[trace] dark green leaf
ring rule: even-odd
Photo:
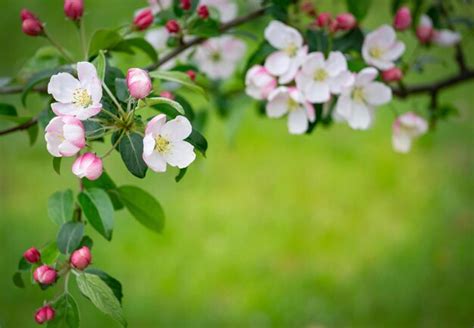
[[[72,220],[73,216],[74,206],[74,198],[72,190],[68,189],[69,190],[55,192],[53,195],[51,195],[48,201],[48,214],[51,220],[56,224],[61,225],[67,222]]]
[[[363,20],[366,16],[367,15],[372,3],[372,0],[346,0],[346,4],[348,9],[356,18],[359,22]]]
[[[143,138],[139,134],[135,133],[126,133],[121,140],[119,144],[119,150],[123,161],[129,171],[135,176],[139,178],[144,178],[147,170],[147,166],[142,157],[143,149]]]
[[[22,256],[19,261],[18,268],[19,271],[26,271],[30,270],[30,269],[32,265],[28,262],[27,263],[26,259]]]
[[[211,18],[209,18],[205,20],[201,19],[198,19],[194,20],[192,24],[190,24],[189,29],[189,33],[195,36],[208,38],[211,37],[216,36],[221,34],[219,27],[220,25],[218,21]]]
[[[38,121],[42,129],[44,130],[50,121],[51,119],[55,117],[55,115],[52,111],[50,106],[48,104],[48,107],[41,111],[38,117]]]
[[[80,322],[79,311],[76,303],[73,297],[68,293],[64,293],[55,301],[54,301],[52,305],[55,310],[55,316],[53,320],[48,322],[47,327],[52,328],[77,328],[80,326]]]
[[[114,294],[111,288],[98,276],[94,274],[82,273],[76,277],[79,290],[100,310],[110,316],[117,321],[126,328],[127,324],[123,314],[122,309],[119,301]]]
[[[356,28],[338,38],[334,39],[333,47],[333,51],[340,51],[344,53],[347,53],[351,51],[356,51],[360,54],[364,40],[364,36],[360,28]]]
[[[108,240],[111,240],[114,222],[113,221],[113,213],[114,211],[112,203],[108,195],[104,190],[96,188],[91,188],[85,190],[79,194],[78,199],[80,205],[87,219],[92,226],[97,231]]]
[[[116,30],[102,29],[95,32],[92,37],[89,46],[89,57],[92,57],[98,54],[100,50],[106,50],[114,48],[118,44],[123,40],[119,33]]]
[[[153,107],[159,110],[161,104],[165,104],[170,106],[174,108],[179,114],[184,115],[185,115],[185,112],[183,108],[180,103],[177,102],[168,98],[162,97],[150,97],[152,98],[147,98],[143,100],[140,100],[138,106],[139,108],[148,107]]]
[[[34,145],[38,137],[39,131],[38,124],[34,124],[28,128],[27,131],[29,138],[30,144],[31,146]]]
[[[187,171],[187,168],[182,168],[184,169],[180,169],[179,174],[175,177],[175,181],[178,182],[180,182],[185,175]]]
[[[53,157],[53,162],[52,160],[53,166],[53,168],[55,172],[59,175],[60,175],[61,166],[62,158],[63,157]]]
[[[57,240],[57,244],[59,251],[63,254],[69,254],[76,249],[79,245],[82,239],[84,230],[84,225],[79,222],[68,222],[63,224],[58,234]]]
[[[0,103],[0,115],[11,116],[18,116],[16,109],[13,105],[2,103]]]
[[[117,188],[122,201],[131,214],[142,224],[146,227],[156,232],[161,232],[164,226],[165,217],[161,206],[155,198],[145,191],[135,186],[124,186]]]
[[[194,129],[193,128],[191,135],[185,140],[187,141],[193,145],[203,156],[206,156],[206,153],[208,146],[207,140],[205,138],[200,132]]]
[[[113,204],[114,210],[119,210],[123,208],[123,204],[121,203],[120,199],[114,191],[117,188],[116,185],[107,173],[104,171],[99,179],[93,181],[86,179],[83,180],[83,184],[86,189],[99,188],[105,190],[108,194]]]
[[[245,71],[246,72],[253,66],[259,64],[263,64],[265,60],[271,53],[275,51],[275,47],[274,49],[268,42],[264,41],[265,42],[262,42],[249,58],[246,64],[244,72]]]
[[[115,83],[116,95],[119,100],[123,102],[127,102],[130,97],[130,94],[126,83],[126,79],[118,78],[115,81]]]
[[[18,287],[19,288],[24,288],[25,286],[22,276],[21,272],[16,272],[12,277],[14,285]]]
[[[153,46],[143,38],[129,38],[131,39],[126,39],[122,41],[114,47],[113,51],[121,51],[133,54],[134,52],[131,48],[136,48],[142,51],[147,55],[152,62],[156,62],[158,57],[157,53]]]
[[[329,45],[327,32],[326,32],[322,30],[308,30],[307,33],[307,39],[309,50],[310,51],[317,51],[325,53],[328,51],[328,47]]]
[[[92,249],[93,245],[93,241],[89,236],[85,235],[82,239],[79,246],[77,247],[80,248],[86,246],[90,249]]]
[[[110,288],[113,292],[115,296],[121,304],[123,296],[122,287],[122,286],[120,282],[106,273],[98,269],[92,268],[86,268],[85,272],[99,276]]]

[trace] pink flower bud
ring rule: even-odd
[[[35,270],[33,276],[35,281],[43,285],[49,285],[53,284],[56,280],[57,276],[57,273],[55,269],[47,265],[42,265]]]
[[[186,73],[192,81],[195,81],[196,77],[196,72],[192,70],[188,70]]]
[[[37,19],[37,17],[30,11],[26,9],[22,9],[20,14],[22,22],[23,21],[27,19]]]
[[[169,33],[178,33],[180,31],[180,27],[179,23],[175,20],[169,20],[166,24],[165,26]]]
[[[136,29],[141,31],[146,29],[152,25],[154,20],[154,16],[152,11],[149,7],[138,12],[134,19],[133,24]]]
[[[271,92],[275,89],[277,85],[277,81],[275,77],[270,74],[265,67],[259,65],[255,65],[247,72],[245,80],[246,88],[246,93],[253,98],[258,100],[262,100],[267,98]]]
[[[77,177],[81,178],[85,177],[90,180],[96,180],[102,175],[103,171],[103,164],[101,158],[92,153],[88,152],[82,155],[76,159],[72,167],[72,171]]]
[[[83,270],[88,267],[91,262],[92,258],[90,250],[87,246],[85,246],[73,252],[70,258],[70,264],[75,268],[79,270]]]
[[[152,90],[152,83],[150,78],[147,72],[141,69],[137,68],[130,68],[127,73],[127,83],[128,89],[132,97],[138,99],[142,99],[148,96]]]
[[[38,19],[34,18],[28,18],[22,21],[22,30],[26,35],[33,36],[39,36],[43,34],[43,24]]]
[[[33,247],[30,247],[23,255],[23,256],[27,262],[32,263],[36,263],[40,261],[41,257],[41,255],[37,248]]]
[[[201,5],[200,7],[199,5],[197,12],[199,17],[203,19],[207,19],[209,16],[209,11],[207,6],[205,5]]]
[[[42,324],[49,321],[53,320],[55,316],[55,311],[50,305],[46,305],[37,310],[37,312],[35,314],[35,320],[38,324]]]
[[[403,73],[400,68],[396,67],[393,67],[393,68],[386,70],[382,72],[382,79],[386,82],[395,82],[400,81],[403,77]]]
[[[174,100],[175,98],[173,94],[169,91],[163,91],[161,92],[160,93],[160,97],[167,98],[167,99]]]
[[[406,29],[410,27],[412,23],[412,19],[411,12],[409,8],[405,6],[404,6],[397,10],[396,15],[395,15],[393,24],[394,28],[400,31],[406,30]]]
[[[84,5],[83,0],[65,0],[64,5],[64,11],[66,16],[72,20],[77,21],[75,20],[80,20],[83,14],[84,10]]]
[[[184,10],[189,10],[191,7],[191,0],[180,0],[180,7]]]
[[[326,12],[320,13],[316,20],[316,25],[321,28],[329,27],[330,24],[332,20],[331,14]]]
[[[340,14],[336,17],[337,27],[338,30],[342,30],[346,31],[351,30],[356,27],[357,23],[356,18],[350,13],[344,13]]]
[[[56,157],[68,157],[77,154],[85,145],[85,131],[84,126],[80,120],[71,116],[58,116],[53,118],[45,129],[45,137],[47,144],[47,148],[50,154]]]
[[[305,0],[300,6],[301,11],[305,13],[306,15],[311,16],[311,17],[316,16],[316,9],[313,4],[310,0]]]
[[[434,35],[434,31],[432,27],[426,26],[418,26],[416,30],[416,35],[420,43],[425,44],[430,43]]]

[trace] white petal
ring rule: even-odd
[[[300,108],[300,109],[290,112],[288,116],[288,129],[291,134],[302,134],[306,132],[308,128],[308,120],[305,109],[304,108]]]
[[[160,134],[162,128],[166,121],[166,115],[162,114],[160,114],[156,116],[149,122],[148,123],[146,127],[145,134],[151,134],[154,136],[156,136]]]
[[[392,98],[392,91],[389,87],[384,84],[380,82],[373,82],[366,85],[363,90],[365,99],[370,105],[377,106],[390,102]]]
[[[419,26],[421,26],[431,28],[433,27],[433,24],[431,19],[427,14],[426,16],[425,14],[420,17],[420,22]]]
[[[67,141],[63,141],[59,146],[59,151],[62,156],[69,157],[74,155],[78,152],[81,151],[79,150],[81,149],[72,143]]]
[[[155,139],[151,133],[145,136],[143,140],[143,155],[146,156],[150,156],[154,151],[156,143]]]
[[[171,166],[175,166],[179,168],[184,168],[188,166],[195,160],[196,156],[194,152],[194,147],[190,143],[183,141],[175,141],[170,144],[170,150],[163,155],[166,160]]]
[[[75,114],[81,109],[72,103],[63,103],[57,102],[51,104],[51,108],[54,113],[59,116],[75,116]]]
[[[274,20],[267,26],[264,32],[265,38],[274,48],[280,49],[284,49],[289,46],[293,45],[299,48],[303,45],[303,40],[301,35],[297,30],[282,23]]]
[[[273,118],[278,118],[284,115],[288,110],[288,105],[289,95],[287,89],[283,87],[280,87],[272,92],[269,97],[269,100],[266,106],[266,112],[268,117]]]
[[[316,82],[312,82],[307,84],[303,91],[304,95],[305,95],[306,99],[312,103],[322,103],[327,102],[330,98],[330,93],[329,84],[324,82]]]
[[[363,86],[373,81],[377,77],[378,73],[378,72],[375,68],[371,67],[368,67],[363,69],[356,75],[355,84],[357,86]]]
[[[77,112],[75,116],[79,119],[82,120],[87,120],[87,119],[96,115],[101,111],[102,107],[101,103],[97,105],[93,105],[86,108],[81,109]]]
[[[345,119],[345,120],[349,120],[351,116],[352,110],[352,101],[349,95],[340,95],[337,102],[335,110],[339,116]]]
[[[54,133],[46,133],[45,135],[45,139],[47,143],[47,149],[50,154],[55,157],[60,157],[62,156],[59,151],[59,146],[62,142],[62,138],[60,138],[58,134]]]
[[[325,64],[324,55],[320,52],[313,52],[308,55],[305,60],[302,66],[302,72],[309,75],[314,73],[314,71],[320,68],[325,68]]]
[[[352,102],[352,111],[348,121],[350,127],[354,129],[358,129],[365,130],[369,128],[372,122],[372,116],[371,109],[361,103],[357,102]]]
[[[48,85],[48,93],[52,95],[57,102],[67,103],[71,103],[73,100],[73,94],[76,89],[80,88],[80,82],[69,73],[60,73],[52,76]]]
[[[155,151],[148,155],[143,155],[143,159],[147,165],[150,169],[156,172],[165,172],[166,170],[167,165],[166,161],[161,154]]]
[[[265,67],[270,73],[274,75],[279,76],[285,73],[289,70],[291,64],[291,60],[290,58],[285,52],[281,51],[277,51],[268,56],[265,62]]]
[[[338,75],[342,72],[347,70],[347,62],[344,56],[341,52],[337,51],[338,52],[331,52],[326,63],[326,69],[329,74],[333,77]]]
[[[402,41],[397,41],[383,54],[383,60],[390,61],[395,61],[399,58],[401,57],[405,50],[405,45]]]
[[[77,69],[78,77],[81,82],[90,80],[98,78],[97,71],[94,65],[88,62],[81,62],[77,63]]]
[[[343,72],[329,80],[330,88],[331,93],[336,94],[340,94],[344,88],[347,88],[354,84],[354,74],[348,71],[343,71]]]
[[[433,42],[440,46],[449,47],[454,45],[460,42],[461,40],[461,34],[457,33],[450,30],[444,29],[435,32]]]
[[[186,139],[190,135],[192,131],[192,127],[190,122],[185,116],[179,115],[174,119],[167,122],[163,127],[161,131],[162,136],[169,141],[178,141]]]
[[[412,140],[411,139],[408,135],[401,133],[394,134],[396,133],[394,133],[392,137],[392,144],[395,151],[402,153],[406,153],[410,151],[411,147]]]

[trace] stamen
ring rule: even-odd
[[[73,102],[74,104],[84,108],[88,107],[93,104],[92,103],[92,99],[87,90],[81,88],[77,88],[73,93]]]
[[[170,142],[166,139],[160,135],[156,137],[155,142],[155,149],[160,153],[165,153],[169,151],[170,149]]]
[[[322,82],[320,81],[322,81],[326,80],[328,77],[328,73],[323,69],[317,69],[314,74],[314,80]]]

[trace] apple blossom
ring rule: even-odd
[[[392,142],[394,150],[398,152],[405,153],[409,152],[413,139],[418,137],[426,133],[428,129],[428,125],[426,121],[421,117],[411,112],[407,112],[396,119],[393,125],[393,131]]]
[[[79,270],[83,270],[88,267],[91,262],[92,258],[90,250],[87,246],[83,246],[83,247],[77,250],[76,250],[71,254],[70,261],[71,266]]]
[[[238,64],[245,54],[246,46],[242,41],[232,36],[225,35],[221,37],[211,38],[198,47],[194,56],[195,59],[201,71],[207,75],[210,79],[225,79],[230,77],[234,72]]]
[[[401,31],[408,29],[411,26],[412,22],[412,18],[410,9],[406,6],[402,6],[402,7],[398,9],[396,13],[394,18],[393,25],[396,30]]]
[[[60,116],[52,119],[45,129],[45,139],[47,143],[47,148],[50,154],[56,157],[67,157],[72,156],[79,152],[85,145],[85,131],[82,122],[78,119],[71,116]]]
[[[64,11],[66,16],[72,20],[76,21],[80,19],[83,15],[84,9],[84,0],[65,0],[64,5]]]
[[[327,12],[324,12],[319,14],[316,20],[316,25],[321,28],[329,27],[331,23],[332,19],[332,18],[331,14]]]
[[[395,66],[394,62],[405,52],[405,44],[402,42],[397,40],[395,31],[390,25],[384,25],[370,33],[365,37],[362,49],[362,54],[366,63],[375,67],[381,70],[386,70]]]
[[[197,10],[198,16],[203,19],[207,19],[209,16],[209,11],[207,6],[205,5],[200,5]]]
[[[160,52],[167,49],[168,45],[167,46],[167,41],[170,36],[170,34],[166,28],[165,27],[161,27],[159,28],[151,29],[145,33],[145,38],[156,50]]]
[[[276,88],[277,84],[276,78],[272,76],[265,67],[259,65],[255,65],[247,72],[245,80],[246,88],[246,94],[258,100],[262,100],[267,98],[272,91]]]
[[[339,30],[347,31],[352,29],[356,27],[357,25],[357,21],[355,17],[350,13],[343,13],[336,16],[337,28]]]
[[[264,30],[265,39],[277,50],[268,56],[265,62],[265,68],[273,75],[279,77],[279,82],[284,85],[294,79],[307,54],[308,50],[307,46],[303,46],[303,39],[301,35],[297,30],[278,21],[273,20]]]
[[[342,87],[352,84],[353,77],[347,69],[347,62],[344,56],[341,52],[331,52],[326,61],[322,52],[315,52],[309,54],[306,58],[299,73],[296,77],[296,85],[308,101],[315,103],[323,103],[329,100],[331,94],[339,94]]]
[[[41,257],[41,255],[37,248],[33,247],[30,247],[23,255],[23,256],[27,262],[32,263],[36,263],[40,261]]]
[[[145,136],[143,140],[144,147],[143,154],[143,159],[149,168],[156,172],[165,172],[168,164],[181,169],[190,165],[196,157],[194,152],[194,148],[191,144],[183,140],[189,137],[192,131],[192,127],[188,119],[183,116],[179,116],[167,122],[165,114],[161,114],[154,117],[147,125],[145,132]]]
[[[337,116],[348,122],[349,126],[354,129],[360,129],[364,130],[369,128],[373,120],[374,112],[375,107],[389,102],[392,98],[392,93],[391,89],[382,83],[374,81],[378,74],[375,68],[370,67],[362,70],[356,75],[352,86],[343,88],[336,105],[335,110]]]
[[[382,79],[386,82],[395,82],[400,81],[403,77],[403,73],[401,69],[397,67],[393,67],[393,68],[386,70],[382,72]]]
[[[151,80],[148,73],[144,70],[137,68],[130,68],[127,72],[126,80],[127,86],[131,96],[136,99],[143,99],[149,95],[153,88]]]
[[[421,44],[425,44],[431,42],[433,37],[434,31],[433,25],[431,19],[426,15],[422,15],[420,18],[420,22],[416,30],[416,35]]]
[[[72,167],[73,174],[80,178],[86,178],[92,181],[98,179],[102,175],[103,171],[103,164],[101,158],[92,153],[88,152],[82,155],[76,159]]]
[[[60,73],[52,76],[48,85],[48,93],[52,95],[57,102],[51,104],[51,108],[56,115],[61,116],[65,115],[69,116],[73,116],[81,120],[85,120],[96,115],[101,111],[102,107],[101,101],[102,97],[102,90],[101,81],[97,75],[97,71],[94,65],[88,62],[78,62],[77,67],[78,80],[69,73]]]
[[[34,280],[38,283],[42,284],[43,285],[50,285],[54,283],[56,281],[57,277],[57,273],[55,269],[47,265],[41,265],[34,271],[33,276]]]
[[[37,310],[34,317],[36,322],[36,323],[41,324],[51,321],[55,318],[55,311],[50,305],[46,305]]]
[[[236,17],[238,13],[238,8],[237,4],[230,0],[201,0],[198,5],[203,5],[207,6],[207,8],[211,7],[215,9],[216,9],[219,14],[220,20],[221,22],[225,23],[230,21]]]
[[[266,112],[269,117],[274,118],[279,118],[288,113],[288,129],[291,134],[302,134],[306,132],[310,122],[314,122],[316,118],[314,108],[312,104],[305,100],[303,96],[299,90],[293,87],[289,87],[281,86],[270,93],[266,107]]]
[[[144,9],[138,11],[135,16],[133,21],[133,25],[135,29],[141,31],[146,29],[152,25],[154,20],[154,15],[152,9],[148,8],[144,8]]]
[[[173,0],[148,0],[149,5],[151,10],[152,10],[153,14],[156,14],[171,7]]]
[[[458,33],[447,29],[443,29],[441,30],[435,30],[433,36],[433,43],[440,46],[445,47],[449,47],[453,46],[457,44],[461,41],[461,35]]]
[[[173,20],[169,20],[165,25],[166,28],[168,32],[174,34],[174,33],[178,33],[180,30],[180,26],[178,22],[176,20],[172,19]]]

